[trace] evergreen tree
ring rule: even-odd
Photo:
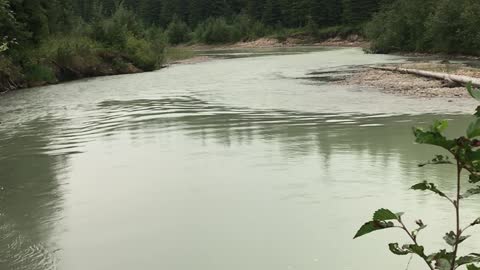
[[[281,7],[278,1],[276,0],[266,0],[263,16],[263,22],[268,25],[273,26],[281,25],[282,23],[282,16]]]

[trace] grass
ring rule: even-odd
[[[188,59],[195,57],[195,51],[192,50],[187,48],[177,47],[169,47],[165,49],[165,57],[166,63],[171,63],[177,61]]]

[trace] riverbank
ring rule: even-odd
[[[50,85],[82,79],[86,78],[139,73],[152,71],[173,64],[192,61],[196,58],[195,52],[187,49],[169,48],[165,48],[162,54],[153,54],[152,57],[157,58],[154,62],[163,64],[144,64],[145,60],[136,58],[135,55],[131,55],[113,50],[103,50],[105,49],[83,51],[82,53],[72,53],[61,59],[44,55],[42,61],[33,65],[28,71],[23,70],[4,57],[0,56],[0,94],[15,90],[34,87]],[[43,60],[48,58],[53,60],[49,61]]]
[[[340,80],[335,82],[343,85],[356,85],[375,88],[380,90],[385,93],[397,95],[425,98],[434,98],[438,97],[445,98],[468,98],[469,95],[464,86],[444,82],[440,80],[421,77],[415,75],[389,71],[374,69],[367,67]],[[472,67],[466,64],[458,63],[419,62],[421,63],[413,63],[394,65],[389,65],[389,67],[413,69],[445,73],[453,75],[461,75],[476,78],[480,78],[480,69]]]
[[[65,50],[65,42],[57,42],[47,46],[42,44],[28,69],[20,68],[7,58],[0,55],[0,94],[19,89],[56,84],[85,78],[138,73],[151,71],[177,64],[192,64],[207,61],[209,57],[196,55],[196,51],[207,50],[274,48],[291,48],[299,46],[365,47],[369,44],[356,35],[351,35],[344,38],[339,37],[327,39],[321,42],[315,42],[308,38],[302,37],[289,37],[284,40],[272,37],[265,37],[250,41],[216,45],[195,44],[174,46],[165,48],[163,54],[154,52],[143,55],[129,54],[122,52],[95,47],[90,44],[84,45],[85,40],[74,44],[69,44]],[[69,55],[61,56],[56,54],[50,55],[50,51],[67,51]],[[154,62],[159,64],[144,64],[153,61],[146,56],[156,58]]]
[[[331,80],[337,84],[361,86],[375,88],[385,93],[396,95],[426,98],[464,98],[469,96],[462,86],[446,84],[442,81],[420,77],[413,75],[367,68],[363,68],[339,79]],[[153,70],[155,69],[143,69],[137,65],[128,57],[122,54],[96,53],[94,62],[80,57],[72,57],[72,61],[69,61],[69,65],[60,65],[54,61],[49,68],[53,71],[53,79],[45,80],[39,79],[32,81],[25,81],[25,77],[18,76],[24,80],[10,80],[0,73],[0,94],[16,89],[54,84],[83,78],[114,75],[139,73]],[[180,64],[193,64],[208,61],[212,58],[208,56],[197,55],[197,51],[212,50],[222,50],[276,48],[292,48],[300,46],[337,47],[357,47],[368,48],[369,43],[355,35],[347,38],[334,38],[315,43],[308,43],[304,40],[291,38],[282,41],[274,38],[261,38],[254,41],[236,43],[225,45],[203,45],[199,44],[170,47],[165,49],[163,63],[159,68]],[[444,62],[437,60],[445,57],[437,55],[410,55],[406,56],[436,59],[427,61],[397,65],[392,67],[409,68],[475,77],[480,79],[480,69],[465,64]],[[465,56],[460,59],[465,62],[466,60],[477,61],[477,59]]]
[[[357,35],[351,35],[345,38],[338,37],[326,39],[318,42],[305,39],[290,37],[283,40],[271,37],[260,38],[252,41],[246,41],[229,44],[212,45],[202,44],[194,44],[175,46],[179,49],[200,50],[214,50],[237,49],[251,49],[274,48],[289,48],[301,46],[336,47],[353,47],[368,48],[369,42]]]

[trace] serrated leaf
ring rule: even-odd
[[[429,183],[426,181],[424,181],[424,182],[417,184],[411,187],[412,190],[417,190],[426,191],[428,190],[442,197],[448,198],[447,197],[443,192],[438,189],[434,183]]]
[[[383,209],[383,208],[378,210],[374,213],[373,220],[376,221],[381,221],[394,220],[398,220],[399,218],[399,216],[391,211],[387,209]]]
[[[451,246],[455,246],[457,240],[456,238],[456,234],[452,231],[448,233],[442,238],[446,241],[447,244]]]
[[[461,198],[464,199],[468,198],[472,196],[480,194],[480,186],[478,186],[478,187],[470,189],[468,189],[465,193],[461,195]]]
[[[477,119],[471,123],[470,124],[468,127],[467,132],[467,136],[468,138],[472,138],[480,136],[480,119]]]
[[[453,164],[453,163],[448,156],[438,155],[436,155],[433,159],[424,163],[419,164],[419,167],[423,167],[429,165],[440,165]]]
[[[475,265],[472,264],[467,266],[467,270],[480,270],[480,267],[475,266]]]
[[[437,261],[437,263],[440,259],[444,259],[450,262],[453,260],[453,254],[452,252],[448,252],[445,250],[440,250],[439,252],[429,255],[427,259],[428,262]]]
[[[381,230],[389,228],[394,227],[394,226],[393,222],[379,221],[371,221],[366,223],[358,230],[358,231],[354,237],[354,239],[358,238],[359,237],[370,233],[379,230]]]
[[[409,244],[411,245],[405,245],[402,247],[404,250],[408,250],[411,254],[412,253],[416,254],[423,258],[425,258],[427,257],[424,252],[424,247],[422,246],[417,245],[413,244]]]
[[[451,246],[455,246],[457,243],[457,238],[456,234],[452,231],[448,233],[446,233],[446,234],[443,239],[444,239],[447,244]],[[471,236],[460,236],[458,240],[458,244],[462,243],[463,242]]]
[[[480,257],[476,254],[473,253],[466,256],[461,257],[457,259],[456,264],[458,266],[463,266],[461,265],[476,263],[480,262]]]
[[[448,260],[443,258],[436,260],[435,268],[439,270],[451,270],[451,262]]]
[[[453,140],[449,140],[439,132],[435,131],[425,131],[421,129],[417,128],[414,128],[414,134],[416,138],[416,142],[422,144],[428,144],[443,147],[443,148],[448,150],[452,149],[455,145],[455,143]]]
[[[393,243],[389,244],[389,249],[393,254],[403,256],[401,255],[406,255],[410,253],[408,250],[405,250],[400,247],[398,243]]]
[[[469,178],[469,182],[472,183],[476,183],[480,182],[480,175],[474,174],[470,174]]]

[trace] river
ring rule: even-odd
[[[9,93],[0,97],[0,269],[51,270],[125,270],[138,269],[201,270],[275,270],[286,269],[315,270],[406,269],[409,257],[395,257],[386,248],[390,242],[408,243],[408,239],[398,231],[382,232],[356,240],[351,240],[359,226],[369,219],[374,210],[383,207],[406,212],[405,218],[413,228],[413,220],[420,218],[429,225],[420,238],[429,253],[439,247],[446,248],[441,237],[453,227],[453,210],[448,203],[433,195],[408,190],[411,185],[426,180],[435,182],[447,192],[454,192],[454,172],[448,167],[418,168],[417,164],[440,152],[434,148],[414,144],[410,127],[426,125],[438,118],[451,120],[450,135],[460,135],[470,118],[466,114],[474,110],[475,102],[469,100],[425,99],[387,95],[373,89],[332,84],[323,74],[348,72],[366,65],[409,61],[399,56],[369,55],[356,48],[296,48],[292,49],[223,51],[203,52],[214,60],[196,64],[176,65],[156,72],[97,78]],[[480,206],[474,198],[465,201],[464,220],[468,222],[479,216]],[[466,247],[478,248],[480,237],[471,237]],[[415,258],[409,269],[426,269]]]

